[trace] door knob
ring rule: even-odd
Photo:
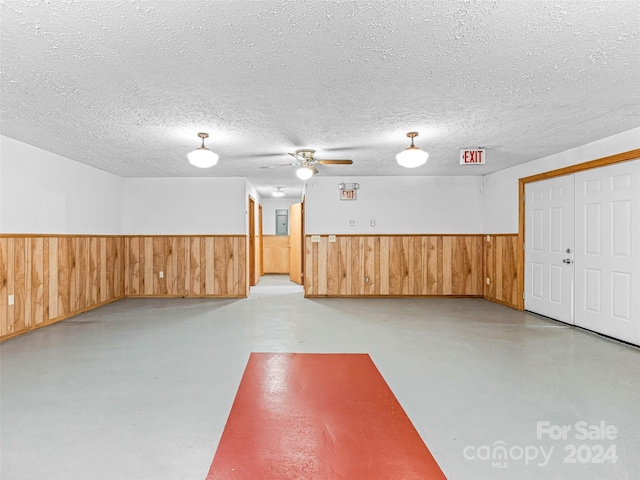
[[[572,260],[570,259],[563,259],[563,261],[562,259],[563,263],[567,264],[571,264],[572,262]]]

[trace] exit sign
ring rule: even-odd
[[[356,200],[356,190],[354,189],[341,189],[340,192],[340,199],[343,200]]]
[[[485,153],[485,149],[460,149],[460,165],[475,164],[485,164],[485,160],[486,158]]]

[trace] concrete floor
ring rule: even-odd
[[[284,277],[268,277],[245,299],[126,299],[9,341],[1,345],[1,479],[120,480],[205,479],[250,352],[322,352],[369,353],[448,479],[640,479],[640,350],[529,314],[478,299],[304,299]],[[588,425],[595,439],[580,439],[581,426]],[[550,438],[564,427],[567,438]]]

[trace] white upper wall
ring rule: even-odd
[[[124,211],[124,229],[127,235],[166,235],[247,234],[247,181],[240,177],[217,177],[214,178],[124,178],[124,200],[126,207]]]
[[[0,233],[99,234],[123,234],[122,214],[123,208],[123,178],[4,136],[0,136]]]
[[[439,234],[482,233],[482,195],[483,181],[481,176],[398,177],[328,177],[316,176],[307,182],[305,206],[306,234]],[[357,193],[357,201],[340,201],[338,183],[359,183],[360,187]],[[375,226],[370,226],[370,220],[375,220]],[[351,219],[355,220],[355,226],[350,226]]]
[[[106,234],[247,234],[248,194],[263,204],[263,233],[275,234],[273,217],[276,208],[286,208],[297,200],[261,199],[253,185],[243,178],[122,178],[5,136],[0,136],[0,233]],[[306,234],[471,233],[516,233],[518,228],[518,179],[524,177],[640,148],[640,127],[604,139],[481,177],[314,177],[305,185],[306,205]],[[338,183],[360,183],[356,201],[339,201]],[[357,223],[353,228],[348,225],[351,218]],[[376,227],[370,227],[370,219],[376,220]]]
[[[640,148],[640,127],[565,151],[522,164],[484,176],[484,233],[518,233],[518,179],[552,170],[578,164]]]

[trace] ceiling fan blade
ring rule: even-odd
[[[291,163],[287,164],[271,165],[264,166],[259,167],[261,168],[274,168],[287,166],[291,166],[300,165],[297,163]]]
[[[368,148],[370,146],[366,145],[357,145],[359,146],[338,147],[334,147],[318,149],[324,152],[345,151],[351,151],[360,150],[364,148]]]
[[[349,165],[353,164],[353,160],[341,159],[338,159],[334,160],[316,160],[316,163],[326,165]]]
[[[281,157],[284,155],[281,153],[260,153],[258,154],[250,154],[247,156],[254,158],[260,158],[277,157]]]

